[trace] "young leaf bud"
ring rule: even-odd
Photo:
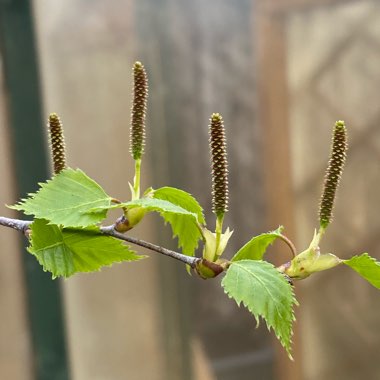
[[[332,220],[332,213],[336,191],[340,180],[346,158],[347,144],[347,132],[346,127],[343,121],[337,121],[334,128],[333,135],[330,158],[326,173],[323,192],[320,205],[319,215],[320,225],[322,228],[326,228]]]
[[[201,278],[206,279],[214,278],[224,271],[225,267],[217,263],[209,261],[208,260],[204,258],[196,262],[195,270]]]
[[[130,143],[130,151],[134,160],[140,159],[144,151],[145,137],[145,127],[146,109],[148,93],[148,84],[147,75],[144,67],[141,62],[135,62],[133,69],[134,84],[132,109],[131,118]]]
[[[211,116],[209,128],[212,169],[212,205],[213,211],[218,217],[228,211],[228,167],[226,147],[226,140],[223,119],[219,113],[215,113]]]
[[[52,152],[53,168],[54,174],[58,174],[66,167],[65,150],[65,146],[63,132],[63,128],[60,119],[56,113],[52,113],[49,117],[48,124],[50,134],[51,154]]]

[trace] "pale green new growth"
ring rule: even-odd
[[[23,211],[25,215],[32,215],[36,218],[49,220],[52,224],[62,225],[66,227],[85,227],[97,224],[106,218],[106,210],[100,210],[95,213],[86,213],[91,209],[98,207],[106,207],[111,205],[111,199],[98,184],[79,169],[74,170],[69,168],[64,170],[46,182],[40,184],[40,189],[37,193],[29,194],[29,198],[23,200],[19,203],[10,207],[19,211]]]
[[[317,233],[315,232],[312,240],[308,248],[295,256],[290,262],[279,267],[278,270],[279,270],[287,275],[291,278],[300,280],[308,277],[314,273],[326,270],[331,269],[340,264],[341,264],[341,260],[336,256],[330,253],[321,253],[319,245],[324,232],[324,228]]]
[[[254,316],[257,321],[262,317],[266,322],[268,329],[273,328],[274,332],[281,343],[287,351],[291,359],[291,348],[292,324],[295,319],[293,306],[298,304],[295,298],[292,287],[281,273],[271,264],[265,261],[251,260],[242,260],[231,264],[222,282],[222,286],[229,297],[234,299],[239,306],[242,302]]]
[[[139,260],[145,256],[139,256],[121,241],[112,237],[101,235],[96,228],[92,228],[85,230],[62,229],[55,225],[48,224],[46,220],[36,219],[31,226],[31,244],[28,250],[35,256],[44,269],[52,273],[53,278],[62,276],[69,277],[78,272],[90,272],[99,270],[102,266],[108,266],[118,262]]]
[[[275,230],[268,233],[264,233],[260,235],[254,237],[241,248],[233,257],[231,261],[250,260],[262,260],[265,253],[267,249],[276,239],[281,237],[281,233],[283,229],[282,225],[279,228]]]
[[[217,261],[222,255],[226,248],[229,240],[234,232],[227,228],[224,233],[214,233],[206,228],[202,228],[202,232],[204,240],[204,247],[202,257],[207,260],[213,262]]]
[[[380,262],[376,261],[376,259],[368,255],[368,253],[364,253],[359,256],[355,256],[348,260],[343,260],[343,263],[350,267],[362,276],[366,280],[375,287],[380,289]]]

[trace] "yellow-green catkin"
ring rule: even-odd
[[[344,121],[337,121],[334,128],[332,142],[329,164],[326,172],[323,192],[320,204],[319,219],[321,228],[325,229],[332,220],[333,215],[332,214],[335,196],[338,187],[345,162],[348,144],[347,143],[347,130]]]
[[[59,174],[66,166],[65,145],[64,140],[63,129],[61,121],[59,117],[56,113],[51,113],[49,116],[48,125],[50,136],[51,154],[52,152],[53,170],[54,174]]]
[[[133,69],[133,78],[134,82],[133,97],[131,118],[130,141],[130,151],[134,160],[139,160],[144,152],[145,138],[145,128],[146,110],[148,94],[148,81],[145,69],[141,62],[135,62]]]
[[[210,141],[209,139],[211,153],[212,171],[212,207],[213,211],[218,217],[224,215],[228,210],[228,167],[226,145],[226,140],[224,126],[222,116],[218,113],[211,114],[209,129]]]

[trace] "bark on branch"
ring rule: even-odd
[[[195,268],[196,264],[200,259],[199,258],[187,256],[175,251],[170,250],[143,240],[128,236],[114,230],[114,225],[109,226],[100,226],[100,232],[105,235],[109,236],[146,248],[150,250],[175,259],[189,265],[190,267]],[[14,229],[25,234],[26,234],[32,222],[23,220],[9,218],[0,216],[0,225],[10,228]]]

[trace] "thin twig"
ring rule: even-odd
[[[27,221],[16,219],[9,218],[0,216],[0,225],[7,227],[12,228],[18,231],[25,233],[25,232],[28,228],[32,222],[31,221]]]
[[[284,235],[280,233],[279,238],[282,240],[287,244],[290,249],[292,253],[293,259],[297,254],[296,249],[292,241]]]
[[[148,249],[156,252],[173,258],[191,266],[194,269],[196,264],[200,259],[199,258],[188,256],[182,254],[148,242],[129,236],[123,234],[116,231],[115,230],[113,225],[109,226],[103,227],[100,228],[101,232],[105,235],[111,236],[125,241]]]
[[[114,230],[114,225],[110,226],[104,226],[100,227],[101,233],[105,235],[114,237],[121,240],[140,246],[164,255],[171,257],[184,263],[189,265],[190,267],[195,268],[196,263],[201,259],[198,258],[184,255],[180,253],[158,246],[149,242],[125,235]],[[3,217],[0,216],[0,225],[11,228],[24,233],[28,230],[32,222],[22,220]]]

